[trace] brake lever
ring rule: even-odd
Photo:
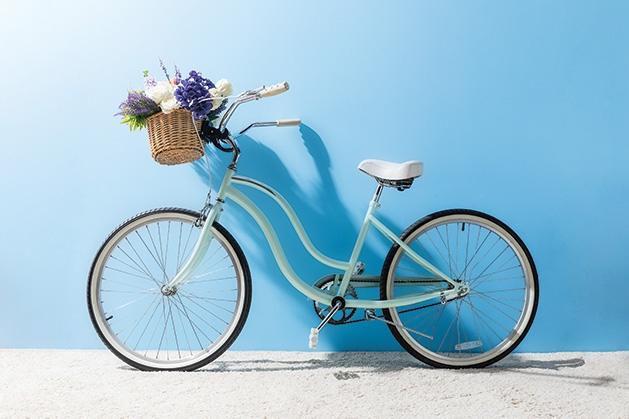
[[[275,127],[293,126],[297,126],[301,125],[301,119],[288,119],[286,120],[279,120],[271,122],[256,122],[251,124],[241,131],[240,130],[239,135],[243,134],[250,129],[254,127],[277,126]]]

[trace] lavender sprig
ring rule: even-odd
[[[180,71],[176,65],[174,65],[175,73],[175,84],[179,84],[182,78],[182,76]]]
[[[122,115],[123,117],[121,124],[129,124],[130,130],[141,129],[146,125],[146,119],[152,115],[157,113],[160,111],[160,107],[152,100],[146,96],[143,92],[130,90],[128,94],[127,99],[119,105],[119,112],[115,114],[115,116]]]
[[[167,70],[160,57],[159,62],[160,66],[165,75],[167,80],[170,82],[170,80],[171,80]]]

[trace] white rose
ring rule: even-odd
[[[233,93],[233,89],[231,84],[228,80],[224,79],[220,79],[215,85],[216,89],[217,89],[221,96],[229,96]]]
[[[222,97],[221,93],[217,88],[213,88],[209,90],[209,93],[212,99],[208,99],[212,101],[212,106],[211,110],[216,110],[221,104],[223,100]]]
[[[168,114],[170,113],[174,110],[180,108],[180,105],[176,100],[174,96],[171,97],[161,102],[159,106],[161,107],[163,113]]]
[[[152,100],[161,107],[162,102],[168,101],[174,98],[174,94],[175,86],[167,82],[160,82],[146,89],[145,94]]]

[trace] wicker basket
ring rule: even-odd
[[[177,109],[168,114],[160,112],[147,118],[147,125],[151,154],[155,161],[164,165],[174,165],[192,162],[204,156],[204,147],[197,133],[201,128],[202,121],[193,121],[190,111],[182,109]]]

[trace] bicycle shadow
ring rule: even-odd
[[[299,129],[301,141],[296,159],[308,160],[310,164],[304,165],[304,169],[313,168],[315,173],[306,173],[303,178],[288,169],[278,154],[268,146],[248,135],[237,137],[241,155],[238,165],[238,175],[253,178],[267,184],[284,196],[300,219],[314,246],[325,255],[341,260],[348,260],[356,238],[361,220],[354,219],[342,201],[333,178],[330,156],[321,137],[308,125],[302,124]],[[272,307],[267,306],[265,315],[281,310],[276,302],[281,301],[282,311],[293,313],[288,320],[303,322],[309,328],[319,321],[310,304],[304,305],[300,294],[283,278],[264,235],[251,216],[239,207],[228,202],[220,221],[234,236],[241,245],[251,268],[256,296],[253,300],[252,311],[263,309],[256,306],[261,301],[272,301]],[[259,206],[274,227],[286,255],[294,270],[309,284],[328,274],[340,272],[317,262],[304,248],[284,213],[274,201],[260,192],[244,187],[240,189]],[[208,145],[206,149],[212,174],[214,190],[218,187],[226,166],[231,162],[232,153],[223,153]],[[346,326],[341,334],[331,331],[333,350],[356,350],[361,339],[357,329],[365,330],[361,327],[351,329]],[[378,252],[368,240],[359,259],[367,265],[366,273],[379,275],[385,255]],[[376,349],[385,350],[398,347],[386,329],[369,329],[372,335],[381,341],[390,341]],[[209,187],[205,158],[191,164],[202,181]],[[257,316],[250,315],[248,322],[263,324]],[[274,278],[257,287],[263,276]],[[249,334],[261,336],[263,332],[251,331],[256,327],[249,327]],[[384,216],[382,219],[395,229],[396,225]],[[370,196],[366,196],[364,201],[365,211]],[[278,345],[276,349],[286,349],[285,345]],[[306,309],[312,316],[303,313]],[[269,344],[268,336],[264,344]],[[283,333],[275,330],[276,335]]]
[[[256,372],[273,371],[271,372],[345,368],[373,372],[395,372],[410,368],[424,370],[438,370],[421,362],[405,352],[335,352],[333,353],[325,353],[323,358],[313,358],[300,360],[263,358],[259,359],[242,359],[216,360],[195,372]],[[585,360],[581,358],[541,360],[531,360],[516,354],[512,354],[497,363],[485,368],[459,369],[451,369],[450,371],[475,374],[482,373],[492,374],[503,371],[512,372],[528,370],[553,371],[559,371],[565,369],[577,369],[585,366]],[[599,377],[601,381],[608,382],[605,377]],[[549,374],[555,378],[558,374]],[[252,355],[247,353],[246,357]]]
[[[405,352],[341,352],[317,353],[310,357],[298,352],[284,356],[273,354],[262,354],[255,352],[229,352],[211,363],[194,371],[183,374],[231,374],[252,374],[282,372],[287,373],[305,371],[330,372],[337,381],[359,379],[366,375],[395,373],[405,370],[416,370],[422,377],[429,373],[430,377],[441,374],[501,375],[506,374],[523,375],[551,380],[568,381],[578,385],[597,387],[622,388],[627,389],[627,385],[610,376],[586,374],[578,370],[587,364],[582,357],[565,359],[558,355],[556,359],[536,360],[524,355],[512,354],[493,365],[482,369],[437,369],[422,363]],[[125,364],[117,368],[122,370],[143,372]],[[181,372],[172,372],[172,374],[182,374]]]
[[[311,128],[302,123],[299,130],[305,152],[308,153],[316,169],[315,177],[319,181],[309,184],[308,193],[304,193],[303,180],[292,175],[276,152],[264,144],[247,135],[240,136],[238,143],[242,153],[239,162],[238,175],[253,178],[269,185],[285,197],[298,216],[311,240],[318,249],[325,254],[340,259],[349,259],[349,253],[357,235],[356,220],[352,220],[349,211],[342,202],[332,176],[330,157],[320,136]],[[247,188],[241,189],[262,209],[275,228],[289,261],[297,261],[301,264],[307,262],[296,253],[301,244],[291,236],[293,229],[285,220],[284,214],[277,204],[262,194]],[[252,233],[263,239],[251,226],[257,226],[247,213],[233,205],[228,211],[238,212],[238,223],[228,225],[231,232],[242,232],[248,235]],[[231,154],[215,152],[212,146],[207,148],[213,179],[220,179],[222,172],[231,159]],[[208,185],[206,163],[202,159],[192,164],[194,169],[207,186]],[[373,252],[367,245],[362,256],[371,259]],[[273,258],[264,257],[259,261],[267,265],[274,264]],[[309,266],[301,271],[311,272],[313,266]],[[255,244],[262,243],[256,237]],[[294,269],[298,270],[299,266],[295,263]]]
[[[548,360],[542,360],[528,359],[518,354],[512,354],[490,368],[513,369],[534,369],[557,370],[561,368],[578,368],[585,365],[585,361],[582,357],[566,359]]]
[[[612,377],[604,376],[581,375],[573,372],[586,365],[583,358],[535,360],[517,354],[513,354],[493,365],[482,369],[439,370],[420,362],[405,352],[342,352],[326,353],[318,357],[298,359],[280,359],[274,356],[270,357],[254,358],[255,353],[228,353],[229,360],[222,357],[208,365],[192,372],[209,374],[216,373],[255,373],[278,372],[321,371],[330,370],[337,380],[348,380],[361,378],[363,374],[382,374],[393,373],[408,369],[436,373],[444,371],[453,374],[521,374],[546,377],[550,379],[568,380],[580,385],[595,386],[618,386],[617,380]],[[127,365],[119,368],[133,369]]]
[[[405,352],[338,352],[325,354],[325,358],[318,358],[298,360],[259,359],[241,360],[234,359],[222,361],[220,358],[209,365],[196,371],[200,373],[249,373],[334,370],[333,376],[338,380],[360,379],[363,374],[380,374],[393,373],[408,369],[413,369],[426,372],[431,371],[437,372],[441,371],[420,362]],[[450,374],[521,374],[546,377],[552,379],[573,381],[575,384],[598,387],[612,387],[617,385],[617,381],[614,377],[604,376],[580,375],[568,372],[585,366],[585,360],[581,358],[538,360],[531,359],[517,354],[512,354],[503,360],[491,366],[481,369],[446,370]]]
[[[307,175],[309,179],[316,178],[317,182],[305,181],[292,175],[276,152],[264,144],[247,135],[240,136],[238,144],[242,152],[238,165],[238,174],[264,182],[284,196],[300,219],[310,239],[321,252],[336,259],[348,260],[358,232],[359,220],[353,219],[340,198],[338,190],[332,176],[330,157],[321,137],[309,126],[302,124],[299,129],[304,152],[308,154],[315,167],[316,173]],[[285,253],[297,273],[307,272],[302,278],[311,278],[315,272],[322,276],[331,270],[310,257],[293,231],[283,212],[277,204],[259,192],[243,188],[244,192],[262,209],[275,228]],[[276,265],[264,236],[251,217],[236,205],[232,205],[225,216],[229,222],[221,220],[241,243],[250,248],[246,257],[256,259],[249,265],[261,267],[266,270]],[[207,149],[212,178],[220,180],[231,158],[231,153],[220,153],[209,145]],[[377,275],[385,255],[378,256],[367,242],[360,259],[369,266],[377,267]],[[202,159],[191,164],[202,181],[208,186],[206,160]],[[308,192],[304,193],[303,182],[307,182]],[[365,210],[367,201],[371,197],[365,197]]]
[[[238,360],[234,359],[224,360],[219,359],[204,367],[194,371],[201,373],[232,372],[246,373],[269,372],[308,371],[333,369],[334,370],[341,369],[358,372],[386,373],[400,371],[407,368],[429,369],[431,368],[413,358],[405,352],[387,352],[384,358],[381,353],[359,352],[337,352],[333,353],[327,353],[321,358],[314,358],[298,360],[284,360],[264,358],[260,359]]]
[[[549,378],[573,381],[577,384],[598,387],[618,386],[616,378],[608,376],[580,376],[572,374],[564,374],[558,373],[567,369],[577,369],[585,366],[586,362],[582,357],[577,358],[550,360],[542,360],[528,359],[518,354],[511,354],[503,360],[483,370],[475,370],[478,372],[491,374],[496,371],[533,376],[540,376]],[[621,383],[619,387],[624,387]]]

